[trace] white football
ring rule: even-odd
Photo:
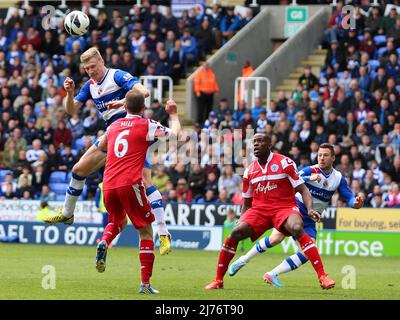
[[[64,27],[67,32],[71,35],[76,36],[80,36],[85,34],[89,29],[90,21],[87,15],[84,13],[80,11],[75,10],[67,14],[67,15],[64,20]]]

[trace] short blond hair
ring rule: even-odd
[[[101,54],[100,53],[96,47],[91,47],[83,53],[82,54],[80,57],[81,62],[84,63],[88,62],[91,58],[95,57],[99,59],[100,60],[102,60]]]

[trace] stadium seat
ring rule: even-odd
[[[369,60],[368,63],[371,70],[374,71],[380,66],[380,64],[379,60]]]
[[[398,55],[400,56],[400,48],[397,48],[396,50]]]
[[[67,174],[66,178],[66,182],[69,183],[70,179],[71,181],[72,175],[72,171],[69,171]]]
[[[400,85],[397,85],[396,88],[397,91],[400,92]]]
[[[84,148],[84,142],[83,138],[79,138],[79,139],[74,140],[72,146],[73,150],[74,149],[80,150]]]
[[[387,50],[387,48],[385,47],[381,48],[380,47],[377,51],[377,58],[381,57]]]
[[[14,173],[10,170],[0,170],[0,182],[4,182],[5,181],[5,177],[7,173]]]
[[[68,187],[68,184],[66,183],[50,183],[49,186],[52,191],[56,193],[56,195],[65,195],[65,193]]]
[[[337,74],[337,78],[340,80],[341,78],[342,80],[344,76],[344,72],[338,72]]]
[[[384,35],[377,35],[374,37],[374,41],[377,46],[378,46],[382,44],[386,43],[387,39],[388,38]]]
[[[364,36],[362,35],[358,35],[357,38],[360,42],[361,41],[364,39]]]
[[[50,176],[49,182],[52,183],[63,183],[67,182],[67,173],[63,171],[55,171],[51,173]]]
[[[56,201],[64,201],[65,195],[66,194],[57,194],[56,197]]]

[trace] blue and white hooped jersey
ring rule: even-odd
[[[299,172],[299,176],[301,176],[305,182],[306,187],[308,188],[312,196],[314,209],[320,213],[322,213],[328,205],[335,191],[338,190],[340,197],[344,199],[349,207],[354,207],[355,198],[346,181],[345,177],[340,172],[333,168],[331,172],[327,174],[317,165],[305,167]],[[307,211],[301,196],[298,192],[296,195],[296,201],[298,204],[303,215],[307,215]],[[312,174],[319,174],[321,178],[320,182],[316,181],[311,181],[309,180]]]
[[[87,100],[92,99],[95,104],[97,109],[108,126],[113,122],[121,117],[125,117],[126,113],[125,109],[123,106],[117,109],[108,109],[106,105],[108,102],[123,99],[128,91],[137,83],[139,82],[137,78],[126,72],[119,69],[107,69],[106,74],[100,82],[96,82],[91,79],[84,84],[79,93],[74,99],[85,104]]]

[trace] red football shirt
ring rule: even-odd
[[[107,155],[103,181],[104,190],[114,189],[125,186],[134,185],[142,179],[142,171],[146,157],[147,151],[152,141],[159,137],[170,137],[171,130],[152,120],[146,119],[136,115],[127,115],[127,117],[117,120],[108,128],[106,137],[107,141]]]
[[[279,154],[271,152],[265,166],[263,166],[256,160],[245,170],[243,178],[243,198],[253,198],[252,203],[252,209],[273,210],[296,206],[295,193],[295,188],[305,181],[297,175],[297,168],[294,162],[289,158]]]

